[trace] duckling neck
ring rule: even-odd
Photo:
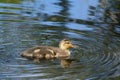
[[[69,49],[65,48],[66,47],[59,46],[59,48],[63,50],[67,53],[68,53],[69,56],[70,54],[70,53]]]
[[[67,52],[69,56],[70,55],[70,51],[69,50],[65,50],[66,54]]]
[[[60,45],[59,48],[63,50],[69,50],[65,47]]]

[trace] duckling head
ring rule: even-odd
[[[72,43],[71,41],[67,39],[63,39],[59,44],[59,48],[63,49],[64,50],[68,50],[70,48],[76,48],[77,46],[73,44]]]

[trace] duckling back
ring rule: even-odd
[[[69,53],[61,49],[56,47],[46,46],[35,46],[37,47],[30,48],[27,50],[21,53],[21,56],[29,59],[34,59],[32,60],[38,61],[42,59],[51,59],[63,57],[68,57],[69,55]]]

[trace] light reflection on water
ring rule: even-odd
[[[43,80],[48,79],[54,80],[58,79],[68,79],[72,80],[77,79],[81,79],[96,80],[94,79],[100,80],[108,77],[115,76],[120,74],[119,63],[120,59],[119,58],[120,37],[119,36],[119,25],[109,24],[105,23],[103,19],[101,19],[104,15],[100,15],[104,12],[104,9],[99,7],[98,4],[99,4],[98,0],[90,1],[92,0],[75,0],[77,1],[71,0],[62,1],[60,0],[35,0],[31,0],[25,1],[27,0],[19,1],[21,0],[16,0],[13,2],[8,2],[4,1],[0,3],[0,59],[0,79],[7,80],[11,79],[20,80],[24,79],[35,80],[39,79]],[[26,59],[21,58],[20,56],[20,52],[30,47],[37,45],[45,45],[58,46],[59,41],[64,38],[70,38],[73,42],[79,46],[80,47],[76,49],[72,49],[72,55],[71,57],[78,60],[77,62],[73,62],[67,69],[63,69],[61,65],[60,64],[60,60],[46,61],[39,63],[35,63]],[[92,15],[87,15],[92,12]],[[101,13],[98,11],[102,9]],[[111,19],[108,21],[111,22]],[[117,26],[117,28],[113,27]],[[95,9],[98,8],[98,10]]]

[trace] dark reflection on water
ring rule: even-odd
[[[120,49],[119,51],[120,45],[120,33],[119,16],[120,12],[119,11],[120,7],[118,5],[119,1],[115,0],[115,1],[110,0],[109,2],[102,0],[75,0],[77,1],[71,0],[64,0],[66,1],[58,0],[11,0],[13,1],[7,0],[1,0],[0,3],[0,79],[7,80],[22,80],[26,79],[30,80],[45,79],[57,80],[62,79],[75,80],[73,79],[84,80],[82,79],[91,80],[99,80],[103,79],[107,80],[110,78],[116,80],[120,80],[115,76],[120,76]],[[78,61],[73,61],[69,63],[69,60],[61,61],[64,63],[60,63],[60,60],[44,61],[40,63],[35,63],[32,61],[27,60],[20,57],[20,52],[30,47],[37,45],[45,45],[58,46],[59,41],[64,38],[70,38],[73,42],[79,46],[79,48],[71,50],[72,54],[71,59],[74,59]],[[65,66],[69,68],[61,68]],[[63,65],[67,63],[68,61],[68,65]],[[112,4],[117,4],[115,5]]]

